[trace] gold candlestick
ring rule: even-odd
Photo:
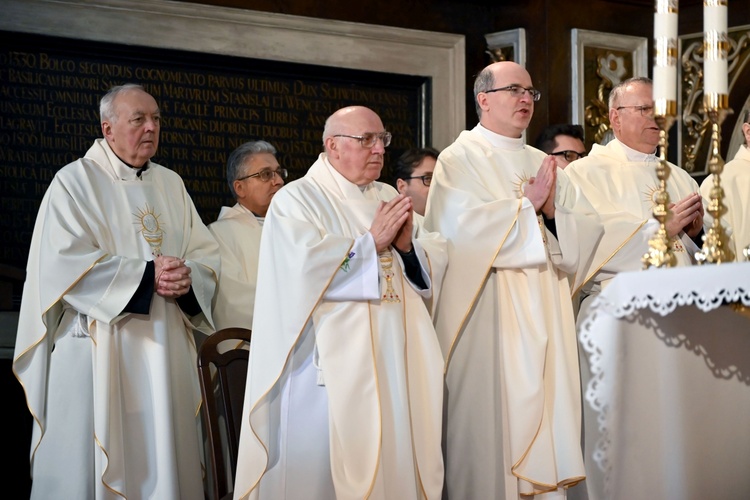
[[[727,207],[723,204],[724,194],[720,177],[724,167],[724,162],[720,154],[721,132],[721,125],[727,114],[731,112],[728,106],[728,97],[724,94],[707,94],[704,99],[705,111],[711,123],[712,131],[710,157],[708,165],[709,171],[713,177],[713,186],[710,192],[710,197],[707,210],[711,215],[713,219],[712,225],[703,237],[704,243],[700,252],[696,253],[695,257],[699,264],[730,262],[735,261],[735,255],[729,244],[726,232],[720,218],[727,213]]]
[[[666,230],[666,223],[670,214],[668,209],[669,201],[669,195],[667,191],[666,183],[672,169],[667,160],[667,134],[675,119],[676,103],[670,101],[669,103],[661,102],[656,102],[656,110],[664,112],[655,116],[655,120],[660,129],[659,147],[660,151],[660,160],[657,166],[656,171],[659,187],[654,196],[656,203],[653,210],[653,216],[660,224],[657,232],[649,241],[649,251],[641,258],[645,270],[651,267],[674,267],[676,263],[676,258]]]

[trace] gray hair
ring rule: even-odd
[[[274,146],[267,142],[262,140],[249,141],[242,144],[233,151],[229,156],[227,160],[227,170],[226,172],[229,188],[234,198],[237,199],[237,194],[234,188],[234,181],[244,175],[244,170],[241,170],[244,164],[253,156],[259,154],[268,153],[275,156],[278,153]]]
[[[653,82],[650,78],[642,76],[632,77],[621,82],[615,85],[610,92],[608,102],[608,106],[610,110],[616,108],[620,101],[628,86],[635,84],[642,84],[652,86]]]
[[[116,122],[118,117],[115,112],[114,102],[121,93],[134,90],[146,92],[142,85],[131,83],[112,87],[100,100],[100,122],[103,123],[107,121],[114,123]]]
[[[492,89],[494,85],[494,75],[492,71],[488,66],[481,71],[477,76],[474,82],[473,90],[476,110],[478,117],[481,121],[482,111],[479,105],[477,97],[480,92],[485,92]]]

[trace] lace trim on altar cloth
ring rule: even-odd
[[[708,312],[728,303],[738,303],[750,308],[750,275],[747,271],[750,267],[736,268],[737,272],[730,278],[729,269],[722,269],[721,275],[709,280],[699,279],[704,276],[700,272],[697,280],[695,274],[689,280],[682,270],[673,280],[662,280],[656,284],[649,279],[636,281],[631,277],[621,281],[614,291],[608,287],[593,300],[580,327],[579,341],[588,355],[591,377],[585,389],[585,398],[588,403],[597,413],[597,424],[600,436],[596,444],[593,459],[604,474],[604,483],[605,495],[609,494],[609,481],[612,465],[608,459],[611,442],[607,425],[610,407],[606,392],[606,385],[603,379],[605,363],[613,362],[607,357],[614,357],[617,353],[604,353],[595,340],[596,321],[603,315],[618,319],[626,317],[640,310],[648,309],[662,316],[666,316],[671,313],[679,306],[694,306],[704,312]],[[719,287],[711,287],[707,281],[723,284]],[[637,293],[638,288],[648,291],[641,294]],[[735,264],[721,265],[721,267],[737,266]]]

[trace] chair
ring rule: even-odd
[[[213,490],[213,499],[218,500],[232,497],[237,458],[246,381],[249,359],[249,346],[251,338],[251,330],[240,328],[227,328],[216,332],[205,339],[199,349],[197,362],[200,375],[200,384],[203,401],[202,410],[207,436],[210,466],[209,482]]]

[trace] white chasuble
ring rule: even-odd
[[[238,203],[231,207],[222,207],[218,220],[207,226],[219,245],[221,256],[221,274],[213,304],[213,319],[217,330],[233,327],[252,329],[253,307],[255,299],[258,259],[262,226],[253,213]]]
[[[175,301],[153,294],[149,314],[121,313],[138,288],[147,263],[156,253],[184,258],[192,271],[192,288],[203,313],[191,318],[196,327],[211,329],[210,306],[219,270],[218,246],[201,221],[178,175],[154,163],[139,177],[116,157],[103,139],[97,140],[85,157],[59,170],[45,194],[33,232],[14,360],[14,370],[26,393],[29,409],[34,418],[32,450],[33,498],[203,498],[199,411],[200,397],[191,320],[182,312]]]
[[[562,170],[557,171],[555,224],[557,239],[545,226],[522,191],[531,177],[535,176],[545,156],[541,151],[523,145],[522,141],[499,136],[478,128],[461,134],[454,144],[445,149],[438,159],[428,199],[425,227],[443,234],[449,241],[449,263],[434,319],[446,362],[446,488],[450,500],[518,498],[520,494],[562,493],[562,489],[583,479],[584,473],[580,445],[580,393],[574,321],[569,276],[575,280],[588,263],[602,230],[586,199],[577,197]]]
[[[620,272],[642,270],[642,256],[649,250],[649,241],[659,228],[659,224],[653,217],[655,194],[659,187],[659,181],[656,175],[658,157],[629,150],[615,138],[605,146],[594,145],[589,155],[570,164],[565,170],[571,181],[589,200],[598,212],[604,226],[604,234],[597,248],[591,269],[586,271],[581,291],[582,299],[578,320],[579,326],[586,319],[588,308],[604,287]],[[570,493],[573,498],[603,499],[603,476],[593,457],[599,435],[597,413],[586,402],[583,406],[584,424],[584,459],[587,469],[587,480]],[[675,203],[698,190],[698,185],[689,174],[671,163],[671,172],[666,184],[671,203]],[[697,246],[686,234],[682,233],[672,239],[671,243],[678,266],[691,265]],[[588,353],[579,345],[582,386],[586,390],[591,379]],[[644,161],[630,161],[629,155]]]
[[[390,248],[378,256],[369,229],[377,205],[398,195],[393,187],[375,182],[362,189],[344,179],[322,156],[302,179],[288,184],[274,196],[265,221],[261,244],[250,369],[247,383],[234,498],[271,499],[401,499],[440,498],[444,476],[440,445],[442,406],[442,357],[426,304],[445,265],[445,242],[437,234],[424,232],[413,242],[428,289],[419,291],[404,275],[400,256]]]
[[[641,258],[649,249],[649,239],[658,231],[659,223],[653,217],[653,210],[656,204],[655,195],[660,186],[656,174],[657,158],[651,154],[646,161],[629,161],[623,145],[616,138],[604,146],[594,145],[589,155],[572,163],[565,171],[576,188],[586,196],[597,211],[604,226],[604,234],[597,248],[593,267],[586,271],[583,288],[583,296],[594,296],[619,272],[640,270],[643,266]],[[666,184],[671,203],[676,203],[690,194],[698,192],[698,185],[689,174],[671,163],[671,172]],[[693,255],[699,248],[685,233],[680,233],[671,242],[678,265],[692,265]]]
[[[720,178],[724,194],[723,204],[727,207],[727,212],[722,218],[722,223],[730,239],[730,246],[735,254],[735,260],[740,262],[744,261],[743,250],[750,245],[750,150],[747,145],[741,145],[731,162],[726,163]],[[704,200],[704,206],[707,210],[714,182],[714,177],[711,173],[700,185],[700,190]],[[714,220],[706,210],[706,216],[704,220],[704,227],[707,232]]]

